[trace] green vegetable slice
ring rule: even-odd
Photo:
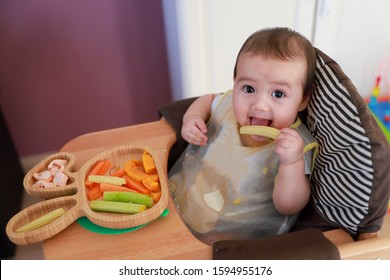
[[[103,193],[103,200],[105,201],[126,202],[131,202],[133,203],[146,205],[146,207],[150,208],[154,205],[153,199],[151,196],[139,193],[133,192],[126,192],[112,191],[108,191]]]
[[[147,208],[146,207],[145,205],[132,203],[124,202],[104,201],[98,200],[94,200],[89,203],[90,208],[94,211],[103,212],[121,213],[128,214],[135,214],[143,211]]]

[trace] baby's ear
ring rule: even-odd
[[[300,112],[306,109],[307,106],[309,102],[309,96],[306,96],[305,99],[304,98],[298,108],[299,113]]]
[[[301,112],[305,110],[308,105],[310,100],[310,96],[312,96],[314,91],[314,85],[312,85],[312,87],[308,90],[309,92],[304,93],[300,106],[298,107],[298,111]]]

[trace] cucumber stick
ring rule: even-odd
[[[135,214],[143,211],[147,208],[146,207],[145,205],[132,203],[124,202],[105,201],[99,200],[93,200],[89,202],[90,206],[90,207],[93,211],[106,212],[120,213],[131,214]]]
[[[149,208],[150,208],[154,205],[153,200],[151,196],[139,193],[133,192],[108,191],[103,193],[103,200],[105,201],[126,202],[130,202],[138,204],[142,204]]]

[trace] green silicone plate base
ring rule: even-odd
[[[89,231],[101,234],[119,234],[128,233],[136,230],[148,225],[148,223],[146,224],[140,225],[136,227],[126,228],[122,229],[118,229],[108,228],[97,225],[93,223],[86,217],[82,217],[78,219],[77,218],[77,223]],[[161,215],[160,217],[164,217],[168,215],[170,210],[166,209],[165,209]]]

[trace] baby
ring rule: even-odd
[[[193,102],[184,115],[181,136],[190,144],[169,172],[170,188],[176,206],[182,218],[193,233],[201,240],[209,244],[221,239],[247,239],[270,235],[285,233],[292,227],[299,213],[309,200],[310,188],[308,179],[313,162],[313,154],[310,148],[315,146],[315,140],[297,116],[308,104],[313,88],[316,58],[314,48],[308,40],[298,33],[287,28],[271,28],[257,31],[246,40],[238,54],[234,71],[234,89],[223,94],[209,94],[201,96]],[[279,133],[274,141],[264,136],[240,134],[240,128],[245,126],[266,126],[278,129]]]

